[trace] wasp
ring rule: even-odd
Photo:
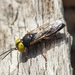
[[[64,23],[63,24],[61,20],[57,20],[50,23],[45,24],[29,32],[27,32],[27,34],[25,34],[25,36],[23,38],[19,38],[15,40],[15,48],[12,48],[9,50],[5,52],[0,55],[1,57],[2,55],[6,54],[3,59],[11,52],[15,50],[17,50],[20,51],[22,54],[23,52],[27,52],[28,49],[31,46],[37,43],[39,43],[40,41],[42,41],[42,40],[48,40],[51,39],[51,36],[56,34],[58,31],[60,31],[61,29],[64,28],[65,25]],[[42,56],[46,59],[46,57],[43,55],[43,53],[41,52]],[[41,51],[40,45],[38,44],[38,47],[40,50]],[[8,52],[8,53],[7,53]],[[6,53],[7,53],[7,54]]]

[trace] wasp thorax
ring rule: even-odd
[[[25,48],[23,43],[21,39],[19,38],[15,40],[16,48],[17,46],[18,51],[23,52],[24,52]]]

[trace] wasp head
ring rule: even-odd
[[[19,38],[15,40],[16,48],[17,46],[18,51],[23,52],[25,51],[25,47],[22,40]]]

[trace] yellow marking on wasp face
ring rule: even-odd
[[[18,51],[23,52],[24,52],[25,48],[23,43],[22,42],[20,38],[19,38],[15,40],[16,48],[17,46]]]

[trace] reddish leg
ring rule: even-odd
[[[58,40],[63,38],[61,37],[45,37],[42,39],[47,40]]]
[[[61,37],[45,37],[42,39],[47,40],[58,40],[63,38]],[[31,42],[30,41],[30,45],[32,45],[38,42],[40,40],[35,40]]]
[[[42,39],[47,40],[58,40],[62,38],[63,37],[57,37],[59,38],[55,37],[51,38],[50,37],[46,37]],[[39,44],[38,43],[38,47],[42,55],[45,59],[46,61],[47,59],[45,55],[43,55],[42,50]]]
[[[58,40],[62,38],[63,37],[45,37],[42,39],[47,40]],[[47,59],[45,55],[43,55],[42,50],[39,44],[38,43],[38,47],[42,55],[45,59],[46,61]],[[38,42],[38,40],[35,40],[31,42],[30,45],[32,45]]]
[[[30,41],[30,45],[32,45],[38,42],[39,41],[35,40],[31,42]]]
[[[43,55],[42,50],[39,44],[38,43],[38,48],[40,51],[45,60],[47,61],[47,59],[45,55]]]
[[[26,62],[28,58],[28,50],[25,46],[25,49],[23,53],[22,52],[22,56],[23,62]]]

